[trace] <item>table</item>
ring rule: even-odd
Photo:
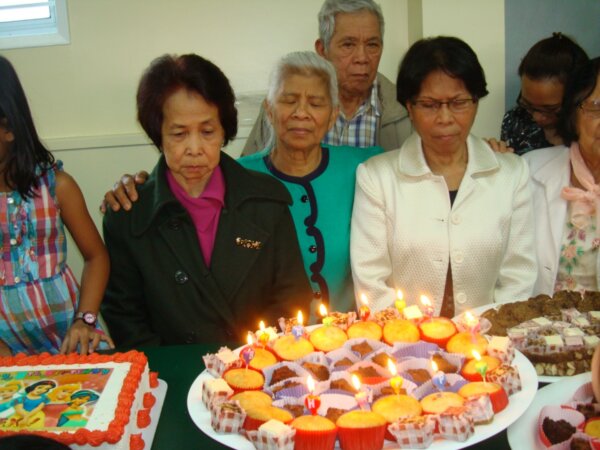
[[[144,352],[148,357],[150,369],[158,372],[160,378],[168,383],[168,388],[166,397],[151,450],[161,450],[184,449],[188,450],[221,449],[228,448],[211,439],[198,429],[192,421],[187,411],[187,395],[191,385],[198,375],[205,367],[201,356],[207,353],[214,353],[222,346],[227,344],[194,344],[188,345],[153,347],[141,347],[139,350]],[[472,446],[466,448],[471,450],[510,449],[506,431],[502,431],[493,437]],[[236,348],[240,344],[229,344],[229,348]]]

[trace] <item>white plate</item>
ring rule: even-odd
[[[156,402],[150,413],[151,422],[149,426],[142,430],[142,437],[145,443],[145,448],[150,450],[152,444],[159,420],[159,419],[166,395],[167,388],[167,384],[163,379],[158,379],[159,384],[152,392],[156,398]]]
[[[490,424],[476,426],[474,435],[464,442],[459,442],[447,440],[437,440],[428,448],[432,450],[453,450],[460,449],[484,440],[505,429],[524,413],[534,398],[538,385],[537,375],[533,366],[520,352],[516,352],[514,363],[518,368],[522,383],[522,391],[510,396],[507,408],[495,416]],[[198,428],[211,438],[227,446],[240,450],[251,450],[255,447],[245,438],[239,435],[227,434],[218,434],[212,428],[210,422],[210,414],[201,401],[203,380],[213,378],[205,369],[196,379],[191,386],[187,398],[187,407],[191,418]],[[398,448],[393,442],[385,441],[384,448],[389,449]]]
[[[549,405],[560,405],[569,401],[577,389],[584,384],[591,381],[591,372],[588,372],[569,377],[566,377],[562,380],[544,387],[537,392],[531,405],[519,420],[508,427],[507,433],[509,443],[512,449],[529,449],[544,448],[538,438],[537,425],[539,414],[543,407]]]
[[[539,382],[546,383],[553,383],[564,379],[568,379],[572,377],[568,376],[558,376],[538,375]],[[491,304],[485,305],[469,310],[475,315],[480,316],[486,311],[490,309],[494,309],[499,307],[499,304]]]

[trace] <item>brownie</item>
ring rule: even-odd
[[[600,404],[585,404],[581,403],[576,406],[576,409],[585,416],[586,421],[596,417],[600,416]]]
[[[542,427],[544,432],[548,439],[552,444],[556,444],[564,441],[570,438],[576,431],[575,427],[568,422],[562,419],[556,421],[546,417],[543,421]]]
[[[330,420],[334,423],[336,423],[337,419],[342,415],[348,411],[343,409],[335,408],[330,408],[332,407],[328,408],[326,412],[325,417]]]
[[[380,377],[381,376],[374,367],[370,366],[365,366],[357,369],[353,372],[352,373],[357,375],[360,378],[376,377]]]
[[[299,376],[298,374],[287,366],[283,366],[273,371],[270,383],[271,386],[286,379]]]
[[[300,416],[304,414],[304,406],[302,405],[298,405],[288,404],[283,406],[283,410],[284,409],[290,412],[294,417],[295,418]]]
[[[336,380],[332,380],[330,383],[330,389],[337,389],[346,391],[351,392],[356,392],[356,389],[346,380],[342,378]]]
[[[334,365],[335,368],[340,367],[347,367],[352,365],[353,363],[350,359],[346,357],[336,362]]]
[[[309,370],[319,381],[326,381],[329,377],[329,370],[325,365],[308,362],[304,362],[302,365],[305,369]]]
[[[578,438],[574,438],[571,442],[570,446],[570,450],[592,450],[592,448],[588,440],[586,439]]]
[[[374,350],[373,349],[366,341],[364,341],[359,344],[356,344],[351,347],[351,350],[358,353],[363,357]]]
[[[373,401],[375,401],[380,398],[383,397],[396,394],[393,389],[389,386],[385,386],[380,389],[380,391],[379,395],[374,396]],[[402,395],[406,395],[406,390],[402,388],[400,388],[398,394]]]
[[[292,381],[288,381],[284,382],[280,385],[273,388],[272,387],[272,391],[274,394],[284,389],[290,388],[302,385],[298,382]]]
[[[384,352],[378,354],[374,357],[370,359],[377,364],[387,369],[388,367],[388,363],[389,359],[393,361],[395,359],[388,354]]]
[[[458,368],[454,365],[450,363],[438,353],[435,353],[432,357],[433,360],[436,364],[439,370],[445,373],[456,373]]]
[[[417,384],[422,384],[431,379],[431,377],[429,373],[426,369],[410,369],[405,372],[412,378],[412,380]]]

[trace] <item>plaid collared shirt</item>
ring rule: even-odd
[[[323,143],[327,145],[362,147],[369,147],[377,145],[376,140],[377,131],[381,117],[381,107],[378,95],[378,86],[376,81],[371,90],[370,98],[362,104],[352,118],[347,119],[341,110],[333,127],[324,138]]]

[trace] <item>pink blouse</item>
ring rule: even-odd
[[[212,253],[216,236],[219,221],[220,213],[224,205],[225,187],[225,180],[219,165],[214,170],[212,175],[201,195],[197,198],[190,197],[175,179],[171,172],[167,170],[167,180],[170,188],[174,195],[187,211],[190,215],[195,226],[202,254],[207,267],[210,267]]]

